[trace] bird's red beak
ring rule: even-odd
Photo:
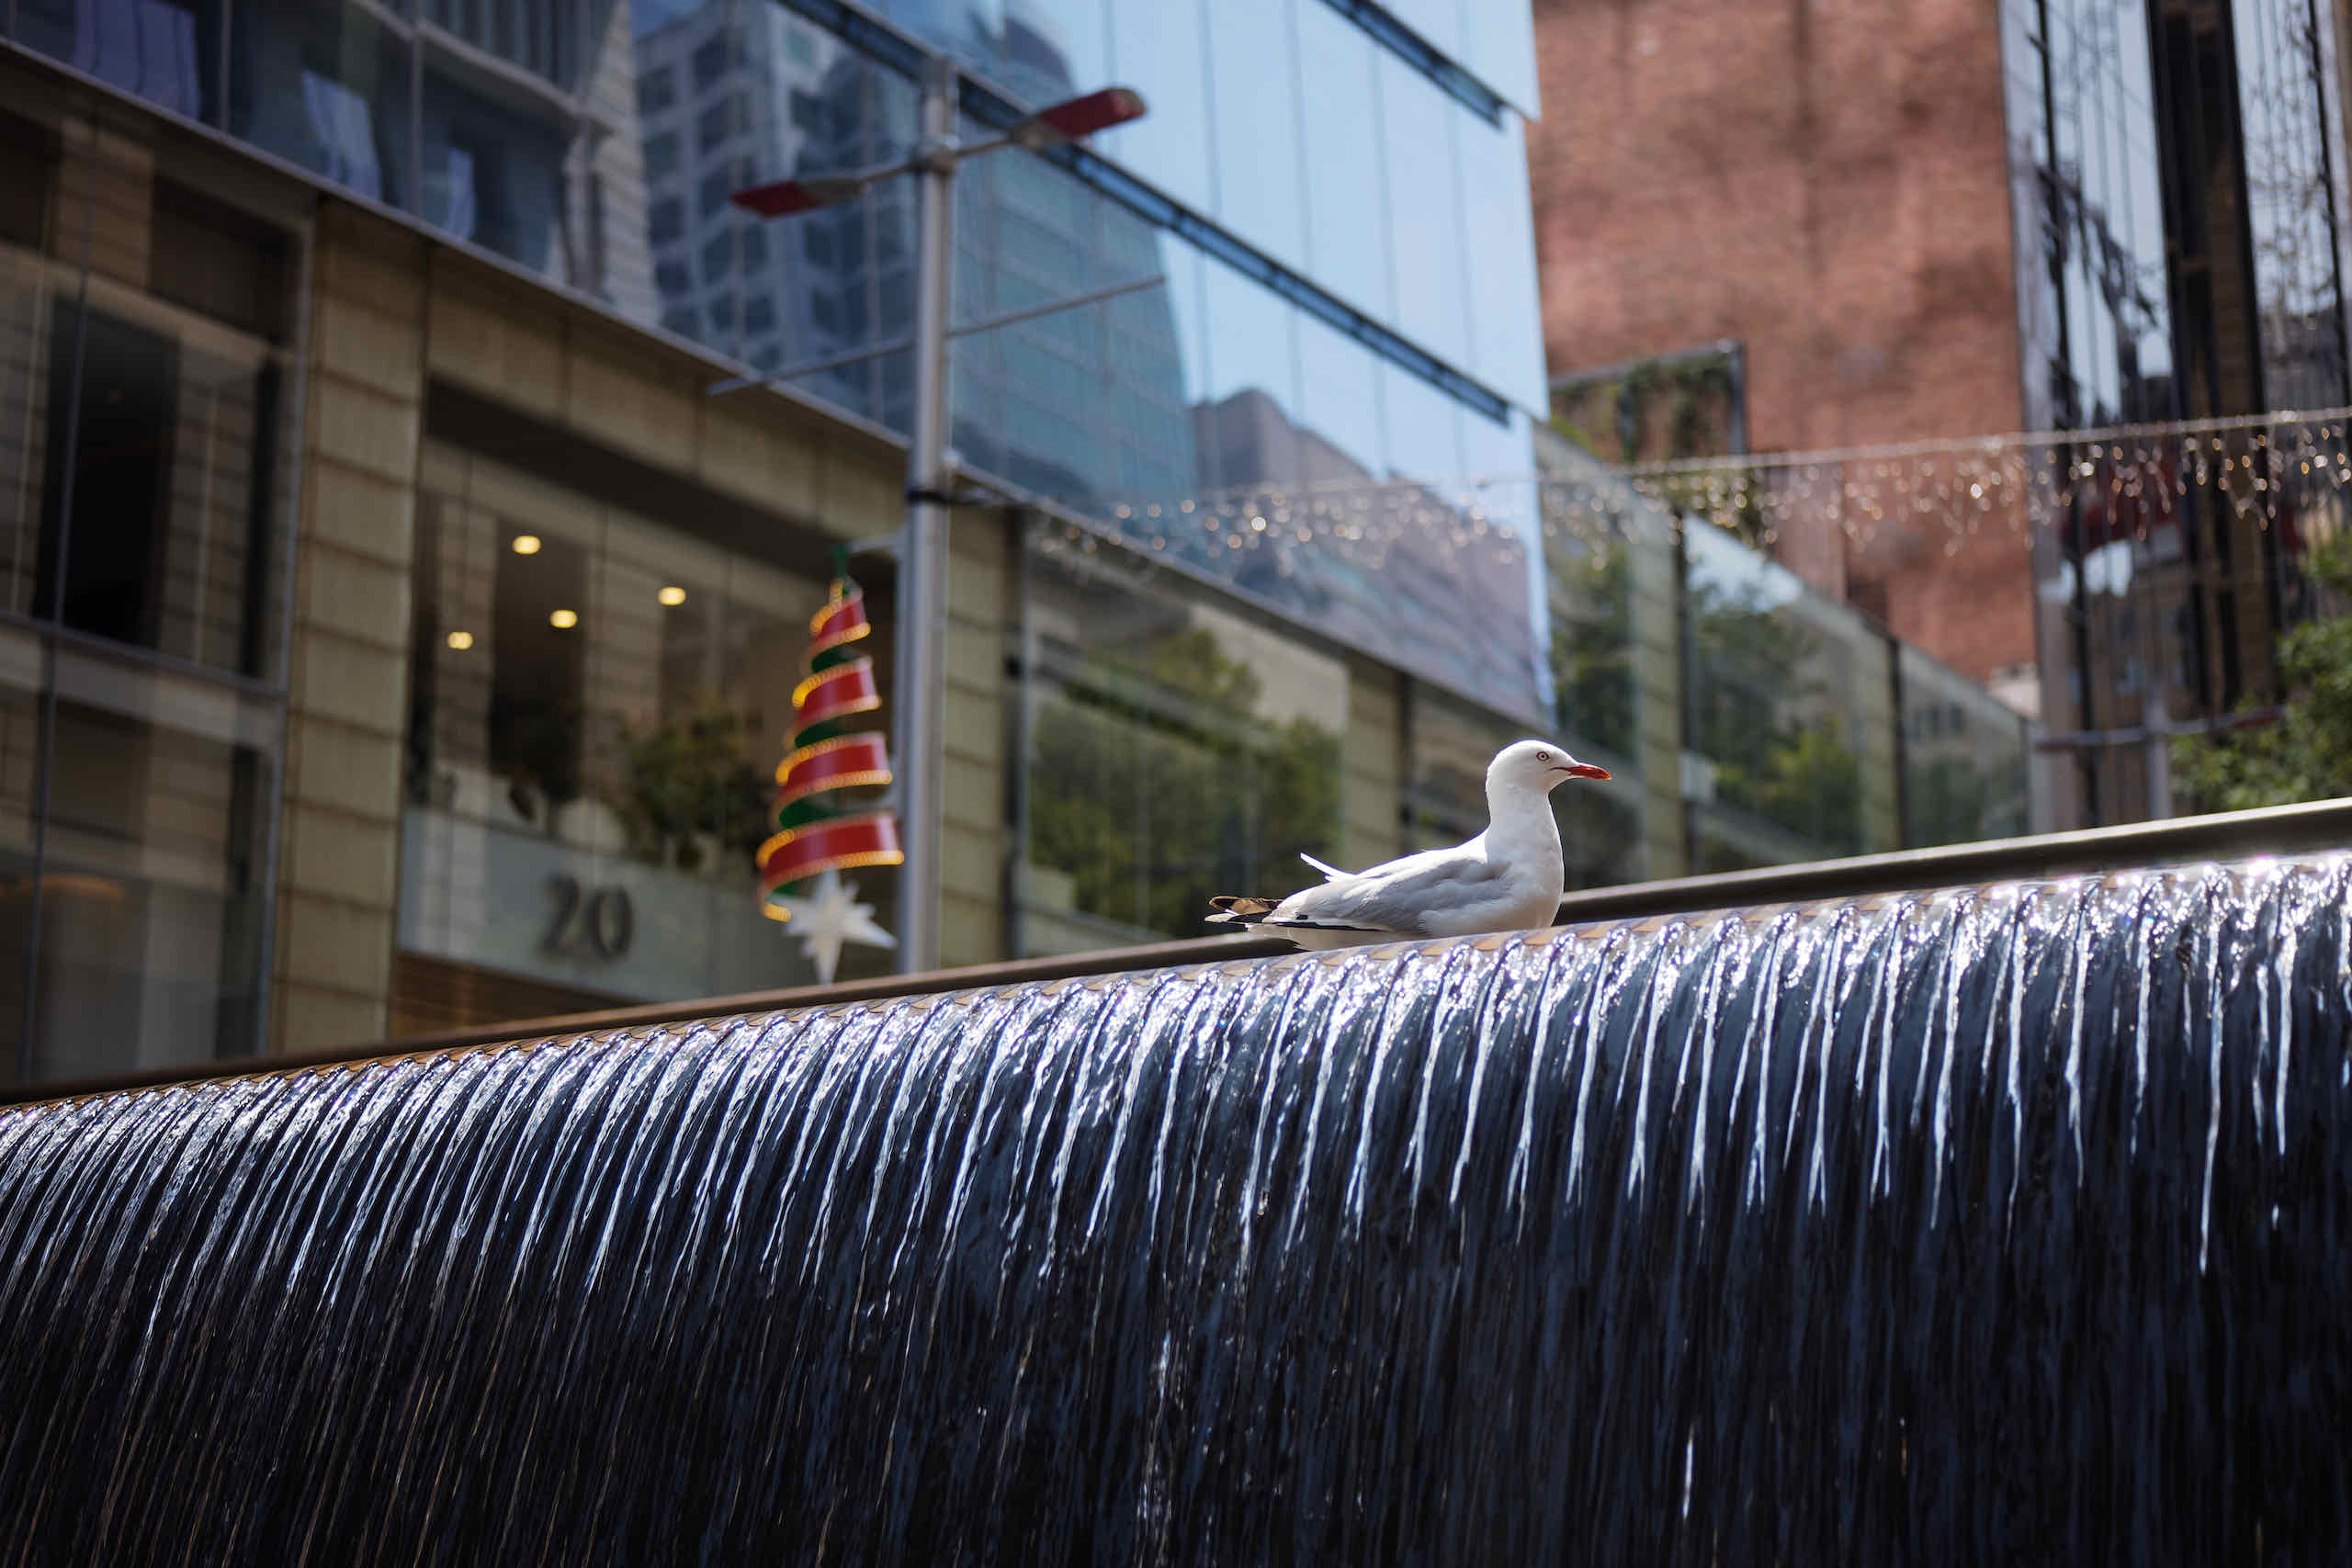
[[[1557,769],[1572,777],[1605,781],[1612,776],[1604,769],[1595,765],[1577,763]]]

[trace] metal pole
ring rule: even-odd
[[[910,502],[899,559],[896,703],[900,732],[899,773],[901,841],[905,856],[899,884],[898,967],[902,974],[937,968],[941,895],[943,719],[948,511],[937,499],[948,486],[944,469],[948,411],[947,333],[952,276],[952,186],[958,75],[952,62],[934,55],[924,64],[916,164],[917,216],[912,429],[908,468]]]

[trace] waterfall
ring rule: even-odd
[[[1153,972],[571,1037],[30,1105],[0,1113],[0,1564],[1821,1562],[2337,1561],[2352,1538],[2352,975],[2344,858],[2034,884]]]

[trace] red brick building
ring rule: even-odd
[[[1806,450],[2012,432],[2023,423],[2017,283],[1998,7],[1989,0],[1919,0],[1908,6],[1814,0],[1537,0],[1535,14],[1544,119],[1531,125],[1531,173],[1550,371],[1556,378],[1678,355],[1723,340],[1738,345],[1740,411],[1747,451]],[[1826,522],[1816,530],[1784,529],[1778,552],[1802,576],[1875,614],[1900,636],[1980,682],[2034,660],[2030,557],[2007,527],[1974,537],[1951,556],[1941,529],[1881,539],[1860,550]]]

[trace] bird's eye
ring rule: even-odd
[[[1545,750],[1539,750],[1536,754],[1536,760],[1544,762],[1552,761],[1552,754]]]

